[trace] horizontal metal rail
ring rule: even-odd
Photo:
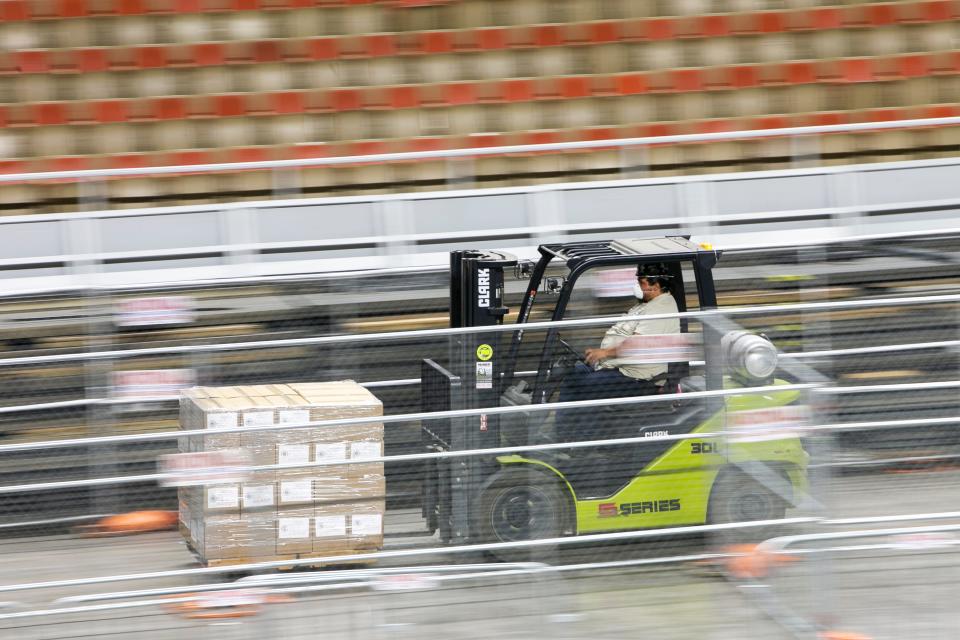
[[[801,360],[831,357],[839,357],[853,355],[867,355],[893,353],[909,351],[956,348],[960,346],[960,340],[952,340],[948,341],[942,341],[919,343],[912,343],[892,345],[881,345],[869,347],[860,347],[803,352],[782,353],[777,356],[782,359]]]
[[[296,469],[305,469],[381,462],[390,463],[483,456],[498,456],[534,451],[546,451],[608,447],[641,443],[671,442],[695,439],[709,440],[730,437],[726,432],[696,432],[681,434],[646,437],[635,437],[489,448],[391,455],[352,460],[326,461],[297,464],[264,465],[236,468],[237,473]],[[167,481],[168,476],[159,473],[49,482],[0,486],[0,495],[6,494],[75,488]],[[960,424],[960,415],[955,417],[882,421],[804,425],[797,428],[798,435],[868,430],[916,428],[940,425]],[[868,464],[887,464],[900,461],[914,462],[952,459],[959,456],[943,454],[939,455],[872,461]],[[810,465],[814,467],[852,466],[863,463],[827,463]],[[574,406],[588,402],[596,406],[597,401],[574,401],[563,405]],[[35,443],[42,446],[48,443]],[[959,380],[954,386],[960,386]],[[515,410],[519,407],[509,407]]]
[[[581,408],[673,402],[679,399],[715,398],[792,391],[810,390],[819,387],[815,384],[805,383],[690,392],[679,396],[672,394],[574,401],[512,406],[479,408],[364,417],[344,418],[318,421],[231,428],[181,430],[142,434],[117,435],[0,445],[0,454],[54,448],[168,440],[184,437],[236,434],[324,427],[364,425],[374,423],[390,424],[394,423],[519,413],[536,413],[568,408]]]
[[[144,250],[115,251],[96,253],[46,255],[0,259],[0,269],[65,264],[81,261],[92,261],[96,262],[185,258],[200,256],[240,253],[260,254],[265,253],[317,251],[360,246],[376,246],[392,243],[408,244],[469,241],[477,237],[479,230],[400,234],[321,239],[239,243],[225,243]],[[901,202],[890,204],[840,206],[770,212],[766,211],[690,216],[683,218],[684,225],[731,225],[735,223],[769,224],[781,219],[794,220],[823,218],[841,218],[857,214],[884,215],[921,210],[954,210],[960,207],[960,199],[939,199],[927,201]],[[662,228],[662,220],[632,220],[628,221],[558,224],[493,228],[482,229],[482,235],[488,240],[521,236],[533,237],[549,233],[566,234],[585,231],[598,233],[608,230],[615,233],[627,225],[634,231],[646,227],[654,229]],[[13,217],[6,224],[17,223],[17,218]],[[0,229],[4,222],[0,217]]]
[[[919,390],[935,388],[960,388],[960,380],[947,381],[850,387],[826,387],[811,383],[739,388],[671,394],[563,402],[402,414],[249,427],[239,427],[231,429],[200,429],[68,439],[0,445],[0,454],[35,450],[98,445],[171,440],[182,437],[222,435],[254,432],[277,431],[317,427],[363,425],[373,423],[384,424],[488,415],[547,412],[562,409],[629,405],[706,398],[808,390],[824,394],[847,394]],[[875,425],[880,423],[850,423],[850,429],[860,425]],[[907,424],[910,420],[892,422]]]
[[[808,517],[738,523],[703,525],[543,539],[539,540],[386,551],[350,556],[337,556],[254,563],[224,567],[212,567],[152,572],[7,585],[0,585],[0,592],[8,592],[71,587],[154,579],[229,573],[237,571],[251,571],[288,566],[306,566],[345,560],[402,558],[446,554],[472,553],[476,551],[616,541],[655,537],[683,536],[694,533],[803,524],[818,524],[826,526],[845,526],[883,522],[899,522],[913,520],[950,519],[960,515],[956,512],[931,513],[839,519]],[[842,532],[778,537],[761,544],[762,549],[775,553],[796,541],[816,539],[840,539],[860,537],[866,534],[887,535],[891,532],[920,532],[930,529],[942,529],[944,525],[928,527]],[[626,563],[645,564],[655,562],[670,562],[672,557],[633,561],[619,561],[608,563],[589,563],[577,565],[538,567],[535,571],[571,571],[622,566]],[[698,554],[695,559],[723,558],[726,554]],[[241,586],[261,586],[270,580],[251,580]],[[64,602],[77,602],[91,596],[80,596],[58,600]],[[416,567],[394,571],[410,573]],[[203,585],[209,588],[222,588],[224,585]],[[50,614],[63,613],[63,610],[51,610]],[[316,580],[326,579],[321,573]],[[201,590],[195,587],[186,587],[194,591]],[[159,602],[171,602],[166,598]],[[128,592],[133,596],[139,592]]]
[[[122,285],[100,285],[93,283],[51,286],[0,291],[0,299],[85,291],[121,293],[139,291],[177,290],[219,286],[232,286],[335,279],[347,277],[371,277],[379,275],[403,275],[417,273],[443,273],[450,267],[446,261],[438,260],[434,263],[392,268],[369,268],[350,270],[318,271],[307,274],[291,274],[238,277],[206,278],[191,280],[159,281],[148,283],[126,283]],[[739,245],[720,239],[714,243],[716,248],[725,251],[762,251],[775,248],[784,249],[875,241],[960,235],[960,227],[940,229],[935,233],[928,230],[865,234],[810,240],[798,239],[791,234],[777,242],[765,241]],[[623,224],[590,224],[589,228],[599,231],[608,226],[612,232],[622,228]],[[830,211],[848,210],[855,212],[878,211],[877,207],[846,207]],[[915,203],[901,203],[890,210],[912,210]],[[84,259],[99,259],[102,255],[84,255]],[[64,262],[63,255],[51,259],[55,262]],[[10,220],[0,217],[0,225]],[[706,217],[704,221],[713,222],[713,217]],[[530,247],[531,255],[535,255],[535,247]],[[184,253],[193,252],[192,247]]]
[[[39,356],[29,356],[0,359],[0,366],[18,366],[86,360],[113,359],[162,355],[188,354],[288,347],[406,340],[496,332],[530,331],[604,326],[624,320],[622,315],[555,321],[530,322],[521,324],[507,324],[482,327],[461,327],[298,338],[258,341],[115,350]],[[960,294],[872,299],[766,305],[734,306],[710,310],[651,315],[650,319],[676,318],[708,321],[712,318],[761,314],[781,314],[814,311],[826,311],[903,306],[945,304],[960,302]]]
[[[485,551],[547,547],[641,539],[655,537],[672,537],[699,533],[812,523],[822,521],[814,516],[773,520],[689,526],[647,530],[631,531],[520,541],[395,550],[334,556],[326,556],[252,563],[218,567],[208,567],[59,580],[42,582],[0,585],[0,592],[4,593],[52,588],[61,588],[164,578],[199,576],[290,567],[330,564],[340,564],[357,560],[363,561],[421,557],[439,554],[455,555]]]
[[[459,149],[332,157],[248,162],[198,164],[194,165],[40,172],[0,175],[0,182],[24,182],[71,179],[89,179],[187,173],[199,173],[264,169],[284,169],[329,166],[360,163],[374,163],[463,158],[522,153],[567,151],[670,144],[695,143],[826,134],[960,125],[960,116],[886,121],[740,131],[641,137],[632,138]]]
[[[783,553],[791,545],[802,542],[818,542],[836,540],[846,540],[867,537],[892,536],[909,534],[948,531],[960,531],[960,524],[950,525],[939,524],[920,527],[890,528],[867,530],[859,530],[840,532],[829,532],[789,536],[782,536],[765,541],[757,546],[757,552],[770,553]]]
[[[868,355],[939,349],[960,348],[960,340],[943,341],[862,347],[804,352],[794,352],[780,353],[778,357],[782,360],[804,360],[857,355]],[[0,406],[0,414],[26,412],[56,409],[95,406],[106,406],[166,402],[178,402],[180,398],[167,396],[142,396],[135,398],[89,398],[23,405]],[[382,388],[417,385],[421,382],[420,378],[398,379],[363,382],[358,384],[366,388]],[[515,374],[519,376],[535,375],[537,371],[522,371]],[[702,366],[704,361],[690,361],[690,366]]]
[[[439,565],[376,568],[360,568],[333,572],[278,575],[274,574],[262,574],[242,578],[232,583],[212,583],[200,585],[143,589],[130,591],[101,593],[63,597],[56,600],[55,604],[69,604],[161,595],[171,595],[189,592],[203,592],[309,583],[327,583],[345,579],[360,580],[392,575],[423,574],[427,575],[457,573],[473,577],[498,576],[505,570],[532,572],[567,572],[631,566],[728,558],[736,553],[702,553],[691,555],[584,563],[567,565],[551,565],[535,562]],[[960,512],[937,512],[931,513],[821,520],[818,524],[825,526],[843,526],[924,520],[960,519]]]
[[[730,435],[722,432],[697,432],[665,436],[624,438],[502,447],[484,449],[460,450],[383,456],[358,460],[329,461],[286,465],[266,465],[235,468],[238,473],[278,470],[305,469],[381,462],[390,463],[483,456],[498,456],[528,452],[610,447],[630,444],[679,441],[695,439],[704,440],[722,439]],[[163,473],[131,475],[15,485],[0,486],[0,495],[18,493],[98,486],[108,486],[149,482],[160,482],[168,479]],[[808,425],[798,428],[798,435],[886,429],[918,428],[939,425],[960,425],[960,416],[939,418]],[[935,462],[960,458],[960,454],[933,454],[933,455],[887,458],[878,460],[811,464],[811,468],[870,466],[909,462]],[[13,528],[27,526],[22,523],[13,523],[5,526]]]
[[[427,565],[410,567],[359,568],[324,572],[277,574],[261,574],[244,577],[230,583],[221,582],[198,585],[154,588],[120,592],[115,592],[68,596],[56,599],[54,604],[69,604],[128,598],[178,594],[186,592],[200,592],[242,589],[281,585],[293,585],[305,583],[327,583],[345,579],[362,580],[393,575],[408,575],[413,573],[427,575],[471,572],[470,576],[500,575],[504,570],[540,571],[550,566],[543,563],[531,562],[502,563],[498,562],[486,564]]]

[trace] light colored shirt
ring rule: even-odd
[[[618,346],[626,339],[633,336],[671,334],[680,334],[680,322],[678,317],[645,319],[637,318],[647,315],[676,314],[679,310],[672,294],[664,292],[648,303],[640,303],[630,308],[626,314],[632,318],[616,323],[607,331],[601,343],[601,348],[608,349]],[[626,376],[637,379],[648,380],[667,371],[667,363],[643,364],[631,364],[619,358],[610,358],[600,362],[600,368],[617,368]]]

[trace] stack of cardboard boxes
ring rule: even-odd
[[[241,482],[180,488],[180,529],[195,553],[207,565],[251,561],[358,553],[382,549],[385,486],[382,461],[317,467],[296,467],[313,462],[372,459],[383,455],[383,422],[365,424],[226,433],[180,438],[180,450],[192,452],[242,448],[253,465],[290,465],[276,470],[254,472]],[[382,416],[382,403],[367,390],[351,380],[338,382],[234,387],[195,387],[182,392],[179,423],[184,430],[217,429],[293,424],[350,418]]]

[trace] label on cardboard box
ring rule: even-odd
[[[218,429],[235,428],[237,425],[237,420],[238,414],[235,412],[223,412],[221,413],[211,413],[206,415],[206,428],[211,429]]]
[[[278,538],[283,539],[310,538],[310,518],[278,518]]]
[[[355,514],[351,516],[352,535],[356,536],[361,535],[380,535],[382,532],[382,514]]]
[[[295,502],[311,502],[313,499],[313,480],[298,480],[296,481],[282,481],[280,484],[280,500],[282,503]]]
[[[308,444],[282,444],[278,446],[278,458],[279,464],[304,464],[309,463],[310,447]]]
[[[254,427],[269,426],[274,424],[274,415],[273,411],[249,411],[243,413],[243,426],[248,427]]]
[[[239,491],[236,485],[220,487],[210,487],[207,491],[207,507],[212,509],[227,508],[237,508],[239,505]]]
[[[350,442],[351,459],[372,459],[380,457],[380,443],[373,441]]]
[[[347,447],[345,443],[318,443],[314,445],[315,459],[318,462],[342,461],[347,459]]]
[[[243,507],[248,508],[270,506],[274,505],[274,488],[272,484],[270,485],[256,485],[243,487]]]
[[[279,410],[279,424],[301,424],[310,422],[310,414],[309,410]]]
[[[339,536],[341,537],[346,535],[346,515],[333,516],[320,516],[315,518],[315,525],[316,537],[332,537]]]

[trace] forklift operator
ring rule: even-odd
[[[651,395],[660,391],[654,379],[667,371],[667,363],[640,364],[631,362],[622,352],[625,340],[634,336],[680,334],[680,323],[678,317],[645,319],[641,317],[679,313],[676,302],[670,291],[670,275],[665,265],[638,265],[634,295],[641,301],[626,312],[629,318],[617,323],[606,332],[599,348],[586,349],[583,362],[579,362],[563,381],[559,395],[559,402],[633,396]],[[596,408],[559,410],[556,422],[557,440],[565,442],[602,438],[602,425],[595,424]]]

